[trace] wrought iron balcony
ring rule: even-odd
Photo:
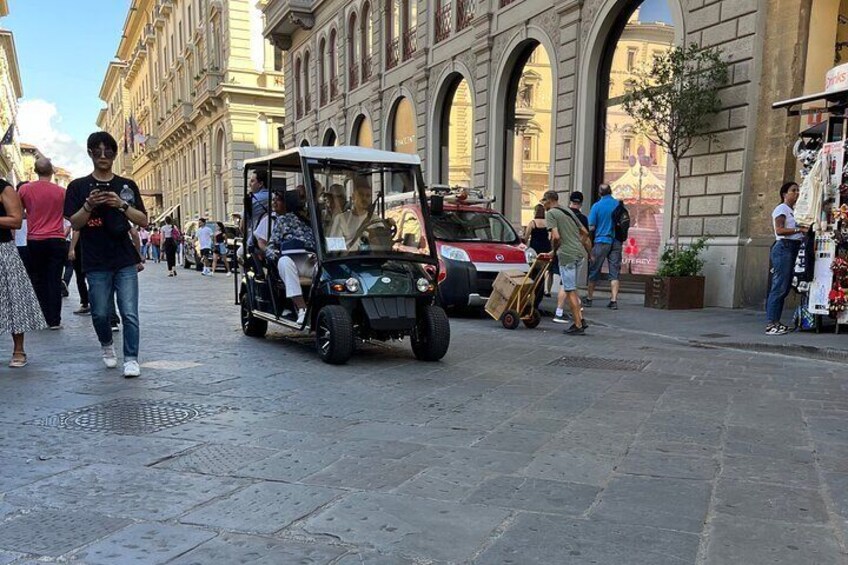
[[[355,63],[349,66],[349,87],[351,91],[359,86],[359,66]]]
[[[400,57],[400,42],[398,37],[387,41],[386,54],[386,69],[392,69],[398,65]]]
[[[328,85],[325,83],[320,86],[320,99],[319,103],[320,107],[325,106],[328,102]]]
[[[414,55],[417,50],[417,28],[410,28],[403,33],[403,60],[406,61],[410,59]]]
[[[470,26],[475,14],[476,4],[476,0],[457,0],[457,21],[456,28],[458,32]]]
[[[448,38],[451,32],[451,3],[446,3],[439,7],[435,13],[435,22],[434,39],[436,43],[440,42]],[[460,4],[463,0],[459,0]]]
[[[372,56],[367,56],[363,58],[362,65],[362,80],[363,84],[372,77]]]

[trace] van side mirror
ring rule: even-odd
[[[442,195],[432,195],[430,199],[430,208],[431,214],[436,215],[441,215],[444,210],[444,199]]]

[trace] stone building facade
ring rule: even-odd
[[[397,149],[405,142],[396,135],[396,113],[407,101],[413,107],[413,149],[422,157],[428,182],[442,182],[440,145],[446,101],[458,80],[466,80],[472,94],[474,122],[473,184],[489,191],[512,220],[518,221],[521,195],[513,188],[513,152],[517,117],[514,105],[522,68],[533,51],[541,45],[550,59],[553,77],[552,115],[555,129],[550,149],[549,184],[561,191],[581,190],[591,196],[602,175],[604,125],[602,107],[607,103],[611,54],[634,11],[653,2],[633,0],[569,0],[553,3],[542,0],[327,0],[269,0],[265,8],[267,39],[286,52],[287,124],[286,144],[321,144],[337,138],[352,144],[365,137],[378,148]],[[698,145],[683,163],[681,238],[711,237],[706,255],[707,304],[732,307],[764,302],[769,247],[772,241],[769,218],[782,178],[794,176],[796,167],[789,150],[799,129],[798,121],[770,108],[771,103],[803,91],[805,59],[798,54],[818,31],[809,24],[815,0],[667,0],[675,43],[719,47],[730,66],[730,80],[720,93],[725,108],[713,120],[716,141]],[[660,227],[664,242],[669,240],[672,214],[665,214]],[[362,125],[370,125],[370,136],[361,134]],[[670,189],[665,190],[665,206],[670,207]]]
[[[19,142],[19,135],[15,121],[18,114],[18,100],[22,97],[23,92],[14,39],[12,32],[0,29],[0,139],[12,128],[13,142],[0,146],[0,176],[15,185],[24,178],[23,162]],[[8,7],[4,3],[0,7],[0,17],[8,15]]]
[[[279,149],[278,130],[283,127],[284,109],[282,57],[262,38],[263,18],[255,0],[132,0],[116,56],[124,66],[121,76],[123,125],[113,132],[121,145],[126,143],[129,169],[154,214],[169,212],[183,222],[201,216],[226,221],[241,210],[241,164],[244,159]]]

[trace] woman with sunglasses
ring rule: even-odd
[[[12,230],[21,229],[23,214],[22,203],[15,189],[6,181],[0,178],[0,334],[10,333],[13,339],[13,352],[9,366],[13,368],[21,368],[27,365],[27,356],[24,349],[24,333],[44,329],[47,325],[31,283],[14,241]]]

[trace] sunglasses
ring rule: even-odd
[[[116,155],[116,152],[110,149],[105,149],[98,148],[94,149],[89,149],[88,152],[90,156],[96,158],[102,155],[105,159],[114,159]]]

